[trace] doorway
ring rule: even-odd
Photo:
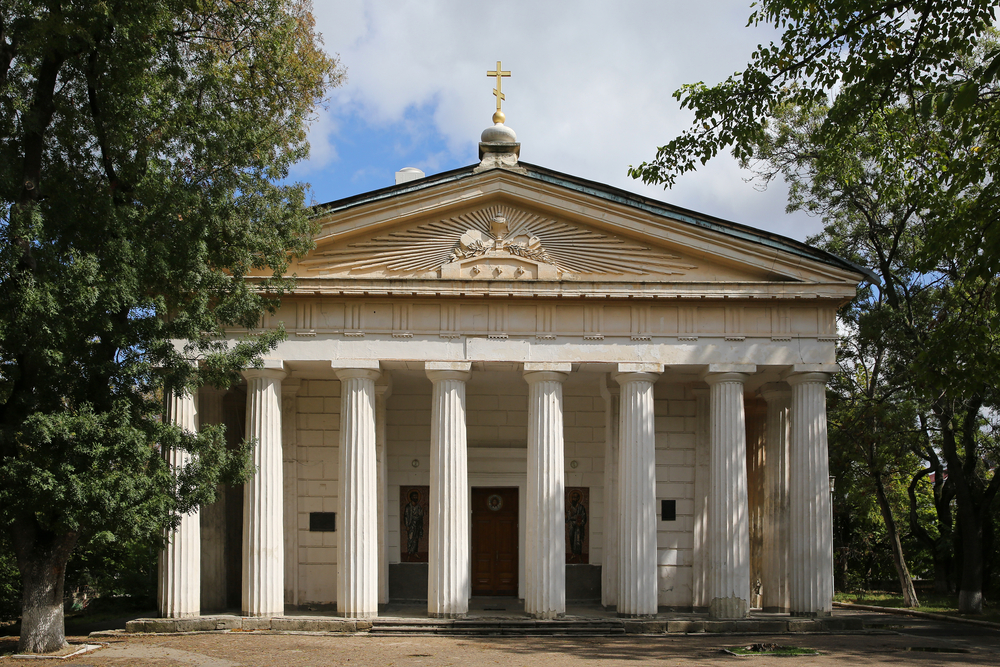
[[[518,488],[498,487],[473,487],[471,491],[472,509],[472,596],[518,596]]]

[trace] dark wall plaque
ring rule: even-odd
[[[589,488],[583,487],[568,487],[565,492],[566,530],[566,564],[589,564],[589,520],[590,516],[589,495]]]
[[[676,521],[676,500],[671,500],[663,499],[661,502],[661,521]]]
[[[312,532],[336,532],[336,513],[332,512],[311,512],[309,520],[309,530]]]
[[[429,486],[400,486],[400,552],[401,562],[428,562]]]

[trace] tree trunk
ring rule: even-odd
[[[953,413],[944,406],[934,405],[934,411],[941,424],[942,450],[947,462],[949,481],[954,484],[958,523],[958,532],[961,548],[958,611],[967,614],[981,614],[983,598],[983,523],[973,486],[975,482],[975,466],[977,459],[975,438],[976,432],[976,420],[982,401],[977,395],[966,409],[961,436],[966,461],[959,455],[955,430],[952,423]]]
[[[935,546],[935,551],[933,560],[934,566],[934,589],[936,594],[946,595],[953,592],[951,580],[952,563],[950,550],[947,545],[941,544]]]
[[[962,495],[972,495],[959,493],[958,510],[960,517],[959,527],[961,531],[962,551],[962,559],[961,578],[959,584],[959,592],[958,609],[959,613],[972,614],[982,614],[983,591],[983,556],[982,523],[973,514],[972,508],[968,506],[972,504],[971,499],[965,503],[962,502]]]
[[[897,525],[892,515],[891,506],[888,500],[880,475],[875,472],[874,477],[877,501],[885,523],[890,542],[893,560],[899,579],[905,607],[918,607],[919,603],[911,576],[906,565]]]
[[[64,601],[64,588],[66,565],[77,541],[77,533],[56,534],[40,529],[33,518],[15,520],[11,533],[19,569],[22,579],[22,610],[19,649],[20,653],[46,653],[59,650],[65,646]]]

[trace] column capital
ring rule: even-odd
[[[803,373],[816,372],[831,374],[835,374],[841,372],[841,368],[839,364],[835,363],[811,363],[809,364],[803,363],[801,364],[794,364],[787,368],[782,375],[787,375]]]
[[[379,378],[381,374],[381,371],[368,368],[340,368],[335,370],[338,379],[343,380],[355,378],[359,378],[372,380],[373,382]]]
[[[425,362],[425,372],[428,378],[433,382],[444,380],[453,380],[468,381],[471,376],[471,362],[464,362],[444,361],[442,362]]]
[[[831,374],[824,372],[799,372],[786,374],[784,379],[787,384],[791,386],[807,383],[815,383],[825,385],[828,381]]]
[[[248,380],[256,378],[267,378],[281,380],[285,378],[288,374],[286,371],[278,368],[268,367],[262,368],[253,368],[245,369],[241,372],[244,378]]]
[[[471,378],[471,371],[451,370],[426,370],[425,372],[427,377],[433,382],[448,380],[456,380],[466,382]]]
[[[535,370],[531,371],[524,371],[522,374],[525,380],[529,385],[538,382],[547,381],[564,382],[568,376],[568,372],[564,372],[543,370]]]
[[[664,370],[664,364],[660,363],[640,362],[623,362],[617,364],[617,374],[636,373],[640,373],[661,374]]]
[[[756,372],[757,368],[756,364],[746,363],[709,363],[703,370],[702,375],[721,373],[735,373],[752,374]]]
[[[725,382],[734,382],[742,384],[746,381],[748,374],[744,372],[708,372],[703,375],[702,380],[711,386],[717,384]]]
[[[424,364],[425,371],[442,371],[446,370],[467,372],[471,370],[471,362],[465,361],[426,361]]]
[[[524,362],[523,367],[523,373],[528,373],[542,371],[549,371],[563,373],[570,373],[572,370],[572,364],[563,362]]]
[[[331,368],[336,371],[350,369],[362,369],[380,371],[381,368],[379,360],[375,359],[335,359],[331,361]]]
[[[790,399],[792,391],[790,386],[784,382],[765,383],[758,391],[760,396],[769,403],[775,400]]]
[[[655,383],[659,377],[659,373],[645,372],[622,372],[614,374],[614,380],[618,383],[620,387],[628,383],[637,382],[644,382]]]

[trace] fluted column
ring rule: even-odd
[[[786,379],[792,389],[790,413],[789,470],[790,483],[788,500],[790,577],[789,584],[789,605],[793,616],[825,616],[831,614],[833,591],[833,562],[832,519],[830,494],[825,385],[829,374],[808,372],[789,375]]]
[[[201,608],[206,611],[226,609],[226,577],[227,573],[225,552],[226,534],[226,507],[225,486],[220,484],[217,489],[216,502],[201,507],[201,581],[200,585]],[[224,423],[223,408],[223,399],[227,390],[209,386],[205,386],[198,391],[198,413],[199,429],[204,430],[207,425],[220,425]]]
[[[166,535],[167,542],[159,557],[159,569],[158,604],[160,616],[168,618],[180,618],[200,615],[200,513],[196,510],[189,514],[182,516],[178,528]],[[165,418],[189,433],[197,430],[197,409],[194,396],[190,394],[170,394],[166,401]],[[169,448],[163,453],[172,470],[179,471],[191,462],[189,452],[179,449]]]
[[[659,376],[655,372],[618,373],[615,378],[621,388],[620,396],[619,500],[619,543],[618,562],[619,582],[617,610],[619,616],[639,617],[656,615],[658,608],[656,521],[654,398],[653,385]]]
[[[387,474],[386,411],[387,401],[392,391],[392,376],[386,373],[375,386],[376,400],[375,416],[376,420],[376,458],[378,538],[378,556],[379,560],[378,577],[378,604],[385,604],[389,603],[388,584],[388,561],[386,547],[387,521]]]
[[[466,415],[466,383],[471,375],[469,362],[429,363],[425,365],[427,377],[433,382],[431,417],[428,566],[428,616],[438,618],[461,618],[467,613],[471,588],[469,488],[468,481]]]
[[[749,575],[749,534],[746,453],[746,430],[744,406],[744,373],[709,373],[705,378],[710,388],[710,486],[707,533],[708,559],[707,583],[710,619],[736,619],[746,617],[749,611],[750,586]]]
[[[376,617],[378,610],[378,558],[377,483],[375,437],[375,381],[379,376],[378,370],[350,368],[338,370],[337,375],[341,382],[340,442],[338,484],[341,511],[337,534],[338,555],[337,592],[337,611],[340,615],[355,618]]]
[[[282,399],[282,433],[283,453],[282,457],[283,475],[283,525],[285,529],[283,537],[284,553],[284,600],[286,604],[298,606],[298,577],[299,573],[298,550],[298,457],[297,434],[297,397],[301,384],[300,379],[290,379],[283,382],[281,387]]]
[[[529,386],[525,558],[525,612],[536,618],[555,618],[565,613],[565,472],[562,385],[571,367],[567,364],[535,364],[525,363],[524,377]]]
[[[608,376],[603,375],[600,381],[600,391],[605,404],[605,421],[606,439],[604,453],[604,503],[605,507],[604,534],[604,548],[602,568],[602,605],[607,608],[617,605],[618,595],[618,571],[619,529],[618,484],[620,387],[608,385]]]
[[[708,567],[708,548],[707,544],[708,512],[711,479],[710,474],[710,393],[707,388],[694,388],[692,392],[696,402],[695,476],[694,491],[692,593],[692,605],[695,610],[700,612],[708,610],[709,604],[707,579]]]
[[[765,446],[765,471],[764,544],[762,579],[762,606],[764,612],[787,612],[789,608],[789,594],[788,581],[789,569],[788,546],[788,488],[789,482],[788,463],[789,417],[791,397],[791,388],[783,383],[770,383],[761,388],[761,395],[767,403]]]
[[[252,369],[242,372],[247,381],[246,437],[256,442],[251,455],[255,473],[244,485],[242,605],[243,614],[249,616],[282,616],[284,611],[283,474],[281,420],[281,381],[287,375],[284,371],[273,369]]]

